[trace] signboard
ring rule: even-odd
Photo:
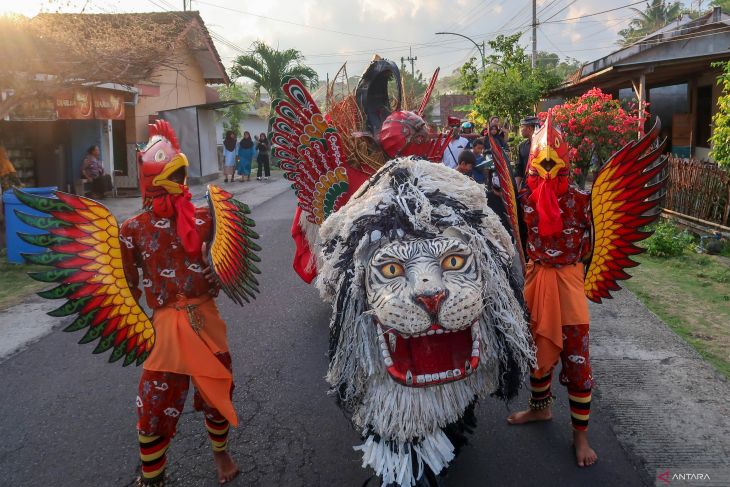
[[[112,90],[85,88],[74,88],[60,91],[53,96],[40,96],[32,100],[24,102],[15,107],[5,119],[12,121],[44,121],[67,120],[88,120],[92,119],[105,120],[125,120],[124,93]],[[14,94],[7,89],[3,94],[3,100]]]
[[[93,93],[94,114],[94,118],[102,120],[125,120],[125,115],[124,94],[110,90],[95,89]]]
[[[94,118],[94,106],[92,100],[92,91],[88,88],[76,88],[78,89],[66,90],[57,93],[55,102],[57,115],[59,120],[81,120]]]

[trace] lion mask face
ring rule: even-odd
[[[480,335],[477,322],[483,308],[483,277],[472,249],[464,237],[455,235],[424,239],[407,239],[388,243],[375,250],[366,269],[367,300],[375,317],[382,361],[391,378],[407,387],[422,387],[460,380],[473,372],[479,364]]]

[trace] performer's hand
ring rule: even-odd
[[[211,286],[209,293],[217,297],[219,290],[219,283],[217,278],[210,264],[210,263],[207,251],[207,242],[203,242],[201,248],[202,259],[204,264],[203,272],[204,276]]]

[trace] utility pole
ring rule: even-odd
[[[415,79],[414,64],[417,59],[417,56],[415,57],[412,56],[412,49],[413,48],[409,47],[409,57],[408,57],[404,59],[408,61],[411,63],[411,67],[412,75]],[[401,58],[402,62],[403,64],[403,58]]]
[[[183,11],[186,11],[191,10],[191,4],[190,6],[191,0],[183,0]]]
[[[532,0],[532,60],[531,65],[534,70],[537,64],[537,41],[536,37],[537,31],[537,17],[536,0]]]

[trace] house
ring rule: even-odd
[[[633,44],[584,65],[573,77],[550,94],[556,97],[567,98],[579,95],[593,87],[598,87],[620,98],[634,97],[641,102],[648,102],[651,115],[661,118],[662,130],[669,139],[672,152],[683,157],[709,158],[712,115],[717,111],[717,101],[722,92],[715,82],[721,69],[713,67],[713,62],[730,60],[730,17],[717,7],[696,19],[686,18],[676,20]]]
[[[434,118],[433,123],[437,125],[445,125],[450,117],[454,117],[460,119],[465,119],[470,110],[464,108],[472,104],[473,102],[473,96],[461,94],[445,94],[440,96],[438,112],[431,114]]]
[[[31,24],[57,31],[66,29],[73,32],[81,46],[77,51],[83,53],[85,43],[93,47],[96,39],[103,35],[107,51],[116,53],[114,59],[88,59],[88,82],[75,82],[73,86],[16,108],[0,125],[0,140],[12,153],[22,157],[25,172],[33,177],[27,180],[34,185],[52,185],[73,191],[78,181],[80,164],[88,146],[100,145],[106,171],[113,176],[116,188],[137,188],[138,184],[135,149],[148,140],[147,124],[156,118],[167,118],[176,129],[190,163],[189,174],[193,182],[214,178],[218,172],[215,143],[215,105],[209,105],[206,99],[206,85],[231,82],[199,12],[157,12],[120,14],[41,14],[30,20]],[[121,79],[105,79],[101,67],[114,63],[111,77]],[[6,90],[2,96],[12,96],[12,90]]]

